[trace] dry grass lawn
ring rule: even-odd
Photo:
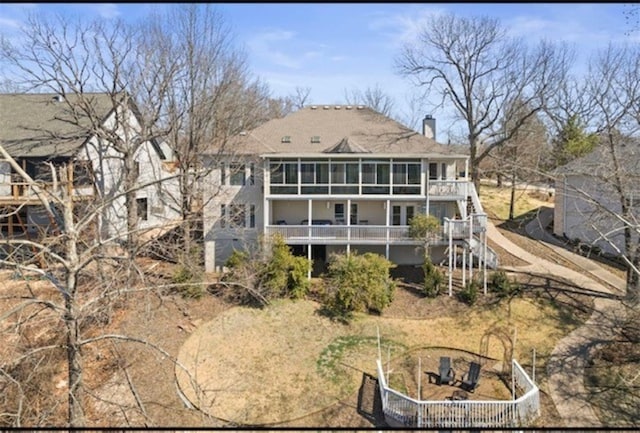
[[[481,202],[485,211],[498,220],[507,221],[509,214],[511,188],[507,187],[500,188],[487,184],[481,184],[479,193]],[[553,197],[546,194],[531,189],[517,188],[515,193],[514,214],[514,218],[517,219],[522,216],[543,206],[554,206]]]
[[[212,416],[241,425],[275,425],[299,419],[332,405],[354,394],[361,382],[363,372],[376,376],[377,340],[378,329],[382,340],[383,359],[404,359],[408,353],[415,353],[414,366],[418,361],[417,350],[431,347],[455,349],[478,353],[483,336],[491,328],[499,328],[515,341],[514,357],[522,364],[530,366],[533,348],[543,360],[559,339],[573,328],[575,322],[568,323],[566,316],[550,304],[530,298],[516,298],[511,301],[488,307],[468,307],[465,315],[441,313],[440,317],[408,320],[401,317],[360,315],[349,325],[336,323],[318,314],[319,305],[311,301],[284,301],[263,310],[236,307],[222,313],[196,330],[181,348],[179,358],[199,386],[194,387],[185,372],[178,368],[176,373],[180,386],[190,401]],[[487,355],[500,363],[504,358],[504,348],[499,338],[491,337]],[[488,384],[484,395],[489,398],[507,398],[506,388]],[[436,369],[437,358],[424,355],[424,368]],[[432,300],[423,298],[418,301],[427,310]],[[404,375],[411,378],[410,367]],[[402,367],[396,362],[396,373]]]

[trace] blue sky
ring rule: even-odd
[[[451,12],[464,16],[486,15],[500,19],[513,36],[521,36],[534,43],[543,38],[575,44],[580,64],[584,64],[589,53],[612,42],[640,42],[640,31],[628,35],[629,26],[624,15],[628,3],[566,3],[562,4],[526,3],[493,4],[489,3],[315,3],[217,3],[217,7],[234,33],[236,44],[246,50],[251,71],[269,84],[274,96],[283,96],[292,93],[296,87],[311,87],[310,102],[317,104],[333,104],[344,103],[345,90],[364,89],[378,85],[395,100],[396,111],[408,113],[407,97],[416,91],[408,81],[394,73],[393,62],[403,44],[414,38],[421,21],[432,14]],[[0,8],[0,31],[12,38],[30,12],[59,13],[72,16],[136,19],[143,18],[149,10],[169,6],[165,4],[103,3],[69,4],[34,3],[11,4],[1,3]],[[451,113],[431,113],[438,121],[438,141],[447,142],[448,133],[458,134]]]

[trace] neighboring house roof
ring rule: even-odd
[[[554,172],[557,175],[586,175],[606,179],[612,176],[613,160],[610,149],[607,145],[600,143],[593,151],[586,155],[570,162],[563,166],[557,168]],[[625,143],[615,147],[615,152],[623,173],[630,175],[637,179],[640,174],[640,140],[636,138],[627,138]]]
[[[367,107],[338,105],[312,105],[305,107],[282,118],[269,121],[250,131],[239,135],[229,143],[225,153],[260,154],[293,154],[304,155],[337,153],[416,154],[454,154],[450,149],[419,133]]]
[[[91,136],[91,119],[87,116],[80,115],[77,120],[73,118],[69,108],[80,96],[71,94],[67,96],[69,103],[59,100],[57,94],[0,94],[0,143],[13,157],[27,157],[72,156]],[[112,112],[113,104],[110,95],[105,93],[86,93],[81,96],[90,103],[95,113],[94,118],[105,119]]]

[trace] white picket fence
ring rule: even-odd
[[[519,398],[513,400],[481,401],[432,401],[416,400],[388,387],[381,362],[378,358],[377,363],[378,375],[382,404],[386,422],[391,426],[398,427],[435,428],[505,428],[524,427],[528,425],[540,415],[540,404],[539,389],[517,362],[513,359],[512,364],[515,384],[522,394]]]

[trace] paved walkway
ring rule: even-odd
[[[568,251],[558,245],[557,241],[545,231],[553,216],[553,209],[544,207],[538,217],[527,225],[526,230],[527,234],[585,270],[585,273],[580,273],[529,253],[507,239],[489,221],[488,226],[488,237],[509,252],[530,263],[525,266],[502,268],[508,270],[545,275],[555,275],[572,281],[575,285],[595,292],[594,312],[587,322],[560,341],[553,351],[547,364],[548,384],[548,391],[559,413],[567,427],[596,427],[602,425],[592,408],[583,383],[584,367],[590,351],[596,344],[609,340],[616,321],[623,315],[616,295],[624,294],[625,281],[602,268],[593,261]],[[600,281],[609,282],[604,285]]]

